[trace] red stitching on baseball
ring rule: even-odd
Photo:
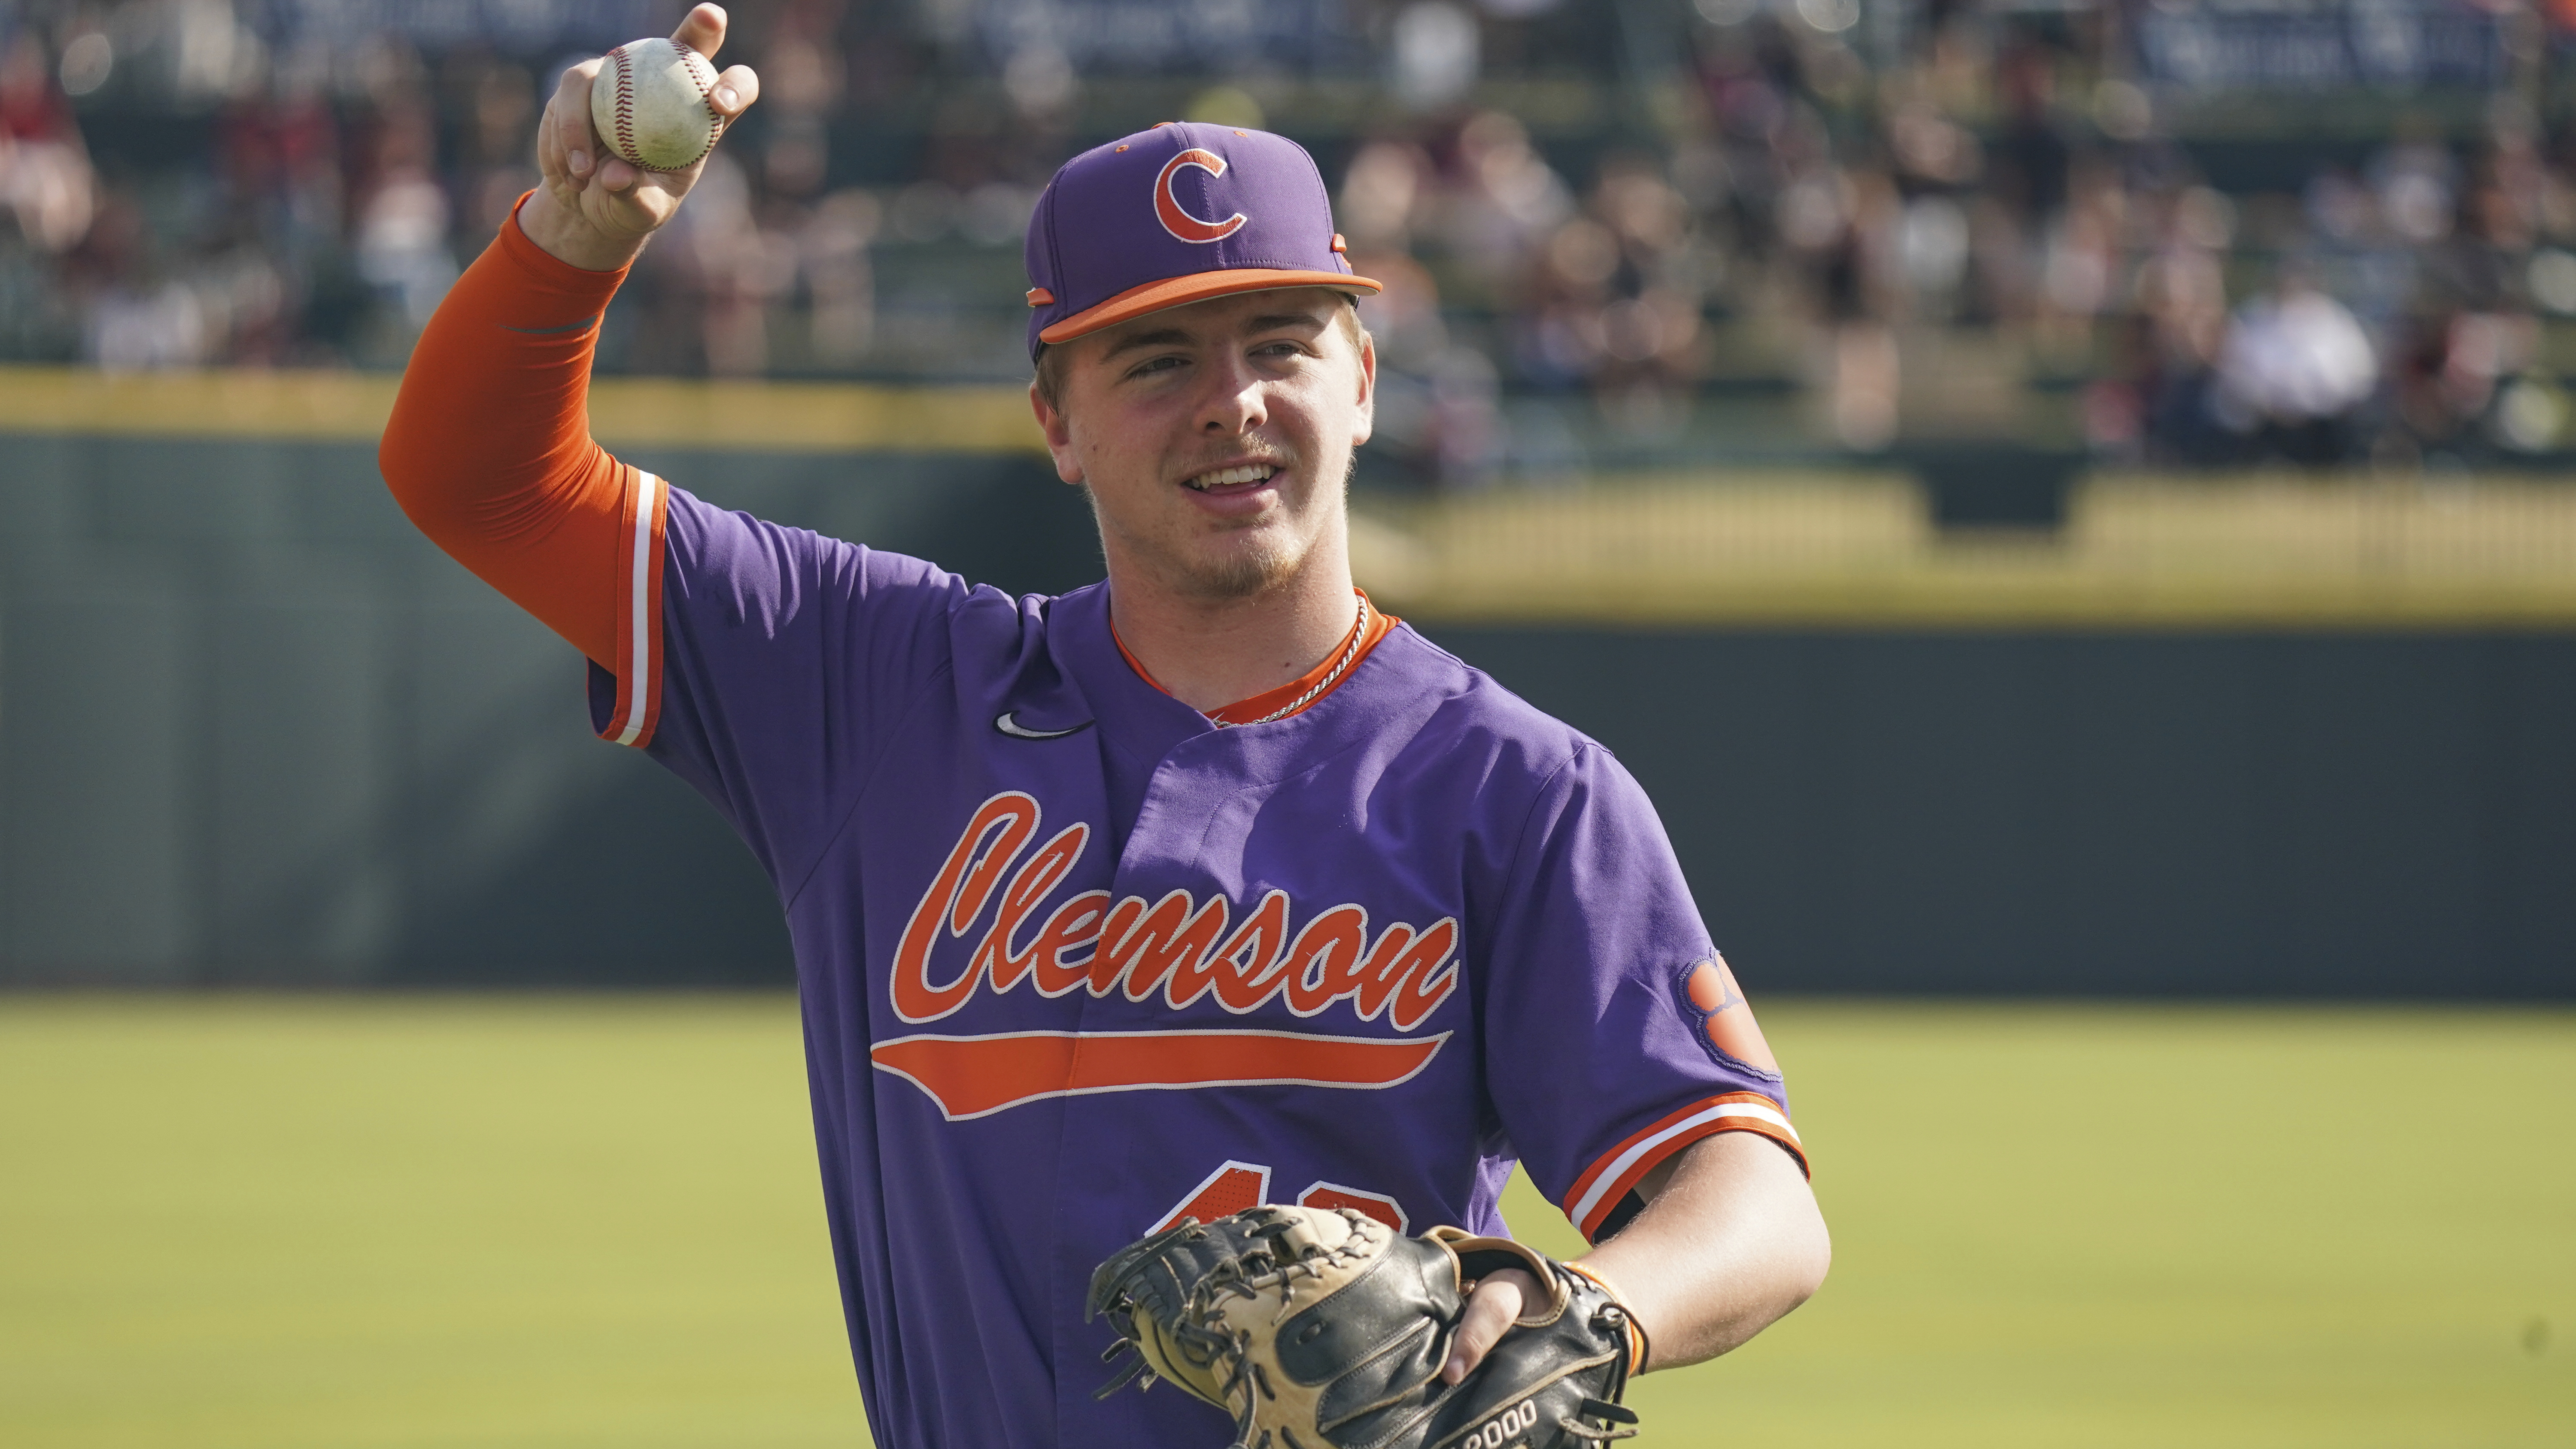
[[[682,58],[683,68],[699,91],[710,115],[710,126],[707,145],[708,152],[721,136],[726,120],[715,108],[707,81],[700,79],[697,67],[687,64],[690,59],[701,58],[694,49],[681,42],[673,41],[674,48]],[[708,62],[708,73],[713,74],[713,66]]]
[[[633,59],[626,47],[620,46],[615,53],[617,64],[617,84],[616,119],[620,152],[623,159],[640,168],[644,166],[633,135]]]

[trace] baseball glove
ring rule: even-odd
[[[1235,1417],[1234,1449],[1570,1449],[1633,1436],[1636,1415],[1618,1404],[1630,1366],[1631,1320],[1599,1284],[1517,1243],[1442,1227],[1411,1239],[1357,1211],[1264,1206],[1205,1224],[1193,1220],[1130,1245],[1101,1265],[1092,1279],[1087,1316],[1106,1314],[1122,1336],[1103,1358],[1137,1355],[1099,1394],[1104,1398],[1131,1382],[1164,1379]],[[1460,1385],[1438,1380],[1474,1280],[1503,1268],[1523,1268],[1541,1284],[1541,1296]]]

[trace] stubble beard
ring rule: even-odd
[[[1181,596],[1212,603],[1234,602],[1274,590],[1293,578],[1312,552],[1318,535],[1329,521],[1318,520],[1315,528],[1256,525],[1213,536],[1226,541],[1241,533],[1253,537],[1221,552],[1193,549],[1187,536],[1177,540],[1138,535],[1116,528],[1100,508],[1097,494],[1088,489],[1096,521],[1105,538],[1115,532],[1128,554],[1153,573],[1159,585]],[[1356,466],[1355,452],[1346,459],[1338,497],[1310,500],[1315,508],[1346,507],[1349,479]],[[1293,459],[1283,453],[1273,455],[1279,465],[1293,468]]]
[[[1144,567],[1161,587],[1184,597],[1210,602],[1229,602],[1259,595],[1291,577],[1307,553],[1306,539],[1278,526],[1246,529],[1215,537],[1232,543],[1238,533],[1254,535],[1220,551],[1189,546],[1206,540],[1172,539],[1119,531],[1099,510],[1095,495],[1093,512],[1105,536],[1115,532],[1128,556]]]

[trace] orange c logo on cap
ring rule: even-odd
[[[1172,183],[1178,171],[1186,166],[1206,170],[1213,177],[1222,177],[1228,165],[1223,158],[1203,149],[1192,148],[1175,155],[1162,169],[1155,184],[1154,201],[1157,217],[1167,231],[1179,240],[1192,243],[1211,243],[1228,237],[1245,225],[1248,217],[1239,212],[1220,222],[1203,221],[1184,210],[1173,192]]]

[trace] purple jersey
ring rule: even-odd
[[[641,679],[593,671],[594,724],[689,779],[732,821],[777,886],[794,938],[829,1227],[872,1430],[885,1449],[1179,1449],[1222,1442],[1224,1415],[1179,1393],[1093,1398],[1110,1332],[1081,1311],[1095,1264],[1182,1211],[1221,1212],[1263,1201],[1355,1206],[1416,1233],[1441,1222],[1499,1234],[1498,1196],[1516,1158],[1590,1237],[1616,1227],[1649,1167],[1716,1130],[1756,1130],[1796,1151],[1781,1084],[1699,919],[1652,807],[1609,753],[1401,626],[1310,709],[1271,723],[1222,730],[1137,675],[1112,639],[1106,586],[1018,600],[923,563],[719,510],[639,477],[620,655]]]

